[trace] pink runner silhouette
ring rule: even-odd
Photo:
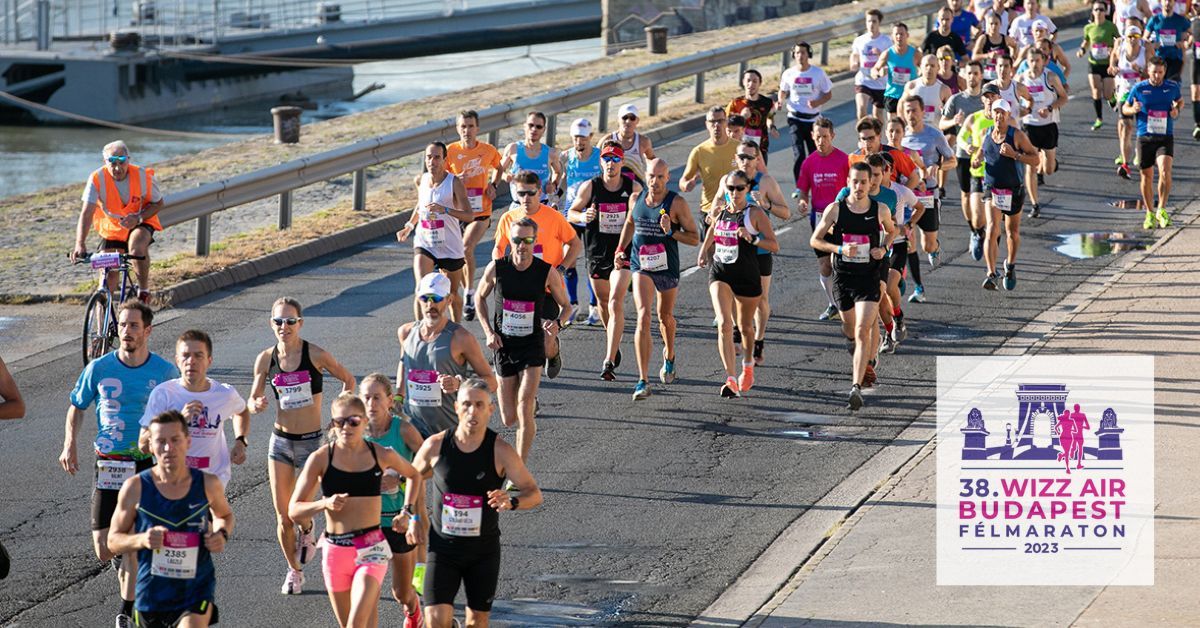
[[[1082,462],[1084,455],[1084,442],[1086,430],[1091,429],[1085,414],[1080,411],[1080,405],[1074,404],[1074,411],[1066,410],[1058,417],[1057,423],[1062,451],[1058,456],[1058,461],[1064,461],[1067,473],[1071,473],[1071,459],[1073,455],[1076,459],[1076,469],[1083,469]]]

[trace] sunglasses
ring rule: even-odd
[[[738,186],[734,186],[726,185],[727,190],[734,192],[741,192],[746,190],[748,186],[742,185]]]
[[[621,118],[622,121],[636,121],[638,118],[635,116],[630,115],[626,115]]]
[[[517,190],[516,192],[517,196],[524,197],[534,196],[539,193],[535,190]]]
[[[620,157],[613,155],[602,156],[602,161],[609,163],[619,163],[622,161],[622,157]]]
[[[751,155],[743,153],[736,154],[737,159],[742,160],[752,160],[756,159],[756,156]]]
[[[357,427],[363,423],[365,419],[360,415],[352,415],[344,417],[332,417],[331,422],[334,427],[343,427],[341,426]]]
[[[524,244],[531,245],[535,244],[536,240],[536,236],[520,237],[514,236],[510,238],[511,244],[517,245]]]
[[[292,326],[298,324],[302,319],[302,317],[273,317],[271,320],[275,326],[280,327],[285,325]]]
[[[447,297],[431,294],[417,296],[419,301],[425,303],[440,303]]]
[[[123,164],[128,162],[130,157],[121,155],[119,156],[111,156],[107,157],[107,162],[111,164]]]
[[[533,129],[539,129],[539,130],[544,128],[544,124],[529,123],[528,122],[527,127]]]

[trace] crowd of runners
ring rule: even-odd
[[[332,610],[341,626],[376,626],[385,575],[391,570],[391,595],[404,611],[406,627],[453,625],[453,599],[465,589],[468,626],[486,626],[500,575],[500,512],[536,508],[543,498],[528,465],[535,437],[539,385],[563,368],[562,329],[572,324],[603,325],[607,347],[596,363],[599,379],[614,381],[621,366],[628,294],[632,293],[636,401],[650,396],[654,320],[662,343],[657,382],[668,386],[678,377],[675,309],[687,247],[696,247],[695,265],[706,269],[723,373],[714,391],[724,398],[752,394],[756,366],[764,364],[774,255],[782,249],[772,224],[797,214],[809,220],[815,274],[828,305],[815,319],[838,320],[850,354],[848,408],[856,412],[876,378],[877,361],[907,339],[904,305],[927,299],[921,268],[937,268],[943,245],[964,246],[984,270],[982,289],[1015,291],[1021,222],[1055,212],[1038,193],[1057,171],[1060,112],[1068,103],[1071,62],[1037,0],[980,2],[972,9],[948,0],[919,49],[909,41],[908,27],[872,8],[851,48],[858,149],[849,154],[834,148],[835,124],[821,114],[835,89],[806,42],[796,42],[776,93],[767,93],[760,71],[745,70],[742,96],[705,114],[708,138],[691,151],[675,192],[668,164],[639,130],[640,112],[632,103],[619,108],[619,130],[598,136],[588,118],[575,119],[564,151],[543,143],[548,117],[529,112],[521,140],[499,149],[478,139],[478,114],[464,110],[457,115],[458,142],[429,144],[415,185],[420,200],[396,238],[413,243],[413,320],[399,325],[397,371],[356,377],[328,350],[303,339],[304,306],[291,296],[277,299],[266,318],[273,339],[252,364],[253,382],[245,394],[208,376],[216,356],[210,335],[194,328],[177,337],[172,361],[148,350],[155,312],[148,306],[149,254],[162,201],[152,170],[131,164],[126,145],[109,144],[84,193],[73,257],[82,257],[93,226],[107,249],[137,254],[138,297],[119,305],[117,349],[87,364],[70,394],[60,465],[71,475],[80,471],[79,434],[88,408],[97,409],[91,524],[95,556],[116,566],[121,600],[116,626],[206,626],[218,622],[213,557],[235,538],[235,516],[224,494],[234,466],[245,462],[253,414],[274,414],[266,455],[286,596],[304,591],[306,564],[318,555]],[[1096,2],[1075,57],[1086,60],[1095,132],[1116,121],[1116,176],[1131,178],[1136,164],[1147,229],[1168,226],[1175,123],[1185,108],[1180,76],[1191,57],[1193,137],[1200,141],[1200,25],[1190,2]],[[955,178],[969,242],[941,241],[942,208]],[[786,127],[792,138],[791,180],[780,182],[767,173],[768,147]],[[23,415],[20,392],[0,361],[0,419]],[[490,263],[476,268],[474,251],[494,226]],[[503,427],[516,427],[512,445],[488,425],[497,411]],[[698,186],[701,203],[694,210],[681,195]],[[325,383],[333,384],[330,417],[324,418]]]

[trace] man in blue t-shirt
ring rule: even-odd
[[[63,470],[73,475],[78,471],[77,437],[87,408],[96,403],[97,435],[94,442],[96,458],[91,510],[91,527],[95,554],[102,562],[118,558],[117,572],[123,604],[116,624],[133,626],[132,618],[137,568],[135,552],[116,557],[108,548],[108,533],[120,489],[125,480],[153,465],[152,457],[138,448],[139,423],[151,392],[158,384],[181,376],[178,369],[168,361],[149,351],[148,342],[152,329],[153,311],[140,301],[132,300],[123,304],[117,309],[118,349],[88,363],[70,395],[70,405],[66,419],[64,445],[59,461]]]
[[[1177,82],[1165,78],[1167,70],[1165,60],[1157,55],[1148,60],[1149,79],[1133,85],[1122,106],[1122,112],[1128,116],[1136,116],[1142,203],[1146,211],[1144,229],[1154,228],[1156,220],[1159,227],[1165,228],[1172,224],[1165,205],[1171,189],[1171,170],[1173,162],[1174,119],[1178,117],[1183,105],[1181,88]],[[1153,168],[1157,165],[1159,172],[1157,212],[1153,210]]]
[[[980,22],[977,16],[971,11],[964,10],[962,0],[947,0],[947,5],[953,13],[953,17],[950,28],[952,32],[962,38],[964,44],[970,47],[974,42],[974,29],[978,29]]]
[[[1181,81],[1184,51],[1188,49],[1191,23],[1187,18],[1176,13],[1174,2],[1162,2],[1161,6],[1162,12],[1150,18],[1146,24],[1146,40],[1158,44],[1156,54],[1166,61],[1166,80],[1177,82]]]

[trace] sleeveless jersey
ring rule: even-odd
[[[368,441],[393,449],[404,459],[411,462],[415,455],[408,447],[403,439],[401,430],[405,419],[392,415],[389,431],[379,437],[365,436]],[[404,504],[405,478],[401,476],[398,488],[392,492],[381,492],[381,527],[390,527],[393,517],[399,514]]]
[[[433,470],[432,485],[430,550],[436,550],[440,547],[473,548],[498,545],[500,533],[498,512],[487,504],[487,492],[502,488],[504,480],[496,471],[495,456],[496,432],[488,429],[480,446],[473,452],[464,452],[459,449],[453,431],[447,430],[444,434],[437,462]]]
[[[138,549],[138,565],[135,607],[142,612],[162,612],[186,609],[204,601],[213,602],[215,592],[215,573],[210,553],[205,547],[204,536],[208,530],[209,516],[209,505],[204,486],[204,472],[190,468],[191,484],[187,494],[181,499],[168,499],[161,494],[155,484],[151,469],[138,474],[143,489],[137,508],[135,531],[142,534],[154,526],[163,526],[168,530],[164,536],[164,546],[161,550]]]
[[[495,260],[496,286],[494,293],[493,329],[501,336],[505,349],[515,349],[543,343],[543,334],[541,314],[544,300],[550,298],[545,288],[547,278],[551,269],[550,264],[534,257],[529,267],[522,271],[517,269],[510,255]]]
[[[674,192],[668,191],[661,203],[651,206],[647,204],[648,191],[644,191],[637,199],[633,208],[634,234],[632,240],[630,263],[632,272],[661,273],[665,276],[679,279],[680,273],[678,243],[672,236],[663,234],[659,220],[661,215],[668,212],[676,196]]]
[[[458,422],[453,395],[443,394],[439,381],[441,375],[460,375],[466,378],[471,372],[466,364],[460,365],[454,360],[451,346],[454,333],[460,328],[459,324],[449,321],[439,335],[431,341],[424,341],[420,334],[420,323],[415,324],[406,338],[402,350],[403,377],[405,381],[399,383],[404,389],[404,411],[412,418],[413,424],[424,437],[443,430],[454,428]]]
[[[839,202],[838,217],[833,228],[833,241],[839,245],[856,244],[856,251],[852,257],[848,253],[834,254],[834,268],[839,274],[854,275],[868,275],[875,274],[879,260],[874,260],[870,255],[870,249],[880,247],[879,203],[871,198],[867,212],[860,214],[853,213],[846,198]]]
[[[454,175],[447,173],[442,182],[432,187],[425,185],[424,176],[418,190],[419,198],[418,211],[420,215],[414,238],[414,247],[424,249],[438,259],[462,259],[464,255],[463,230],[458,219],[444,212],[433,215],[424,207],[431,202],[454,210]]]

